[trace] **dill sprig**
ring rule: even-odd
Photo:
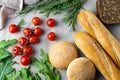
[[[30,12],[32,10],[39,10],[40,13],[45,13],[47,17],[49,16],[51,12],[56,15],[57,14],[59,14],[63,12],[66,12],[64,19],[63,17],[63,22],[68,23],[69,23],[70,29],[74,31],[75,29],[75,27],[74,27],[76,23],[77,14],[79,13],[80,9],[84,8],[83,7],[83,4],[88,0],[41,0],[41,1],[35,4],[30,6],[26,6],[23,10],[19,11],[18,10],[18,14],[21,14]]]

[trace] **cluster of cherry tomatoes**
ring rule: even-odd
[[[29,65],[31,61],[30,57],[33,53],[33,50],[31,46],[29,45],[34,44],[35,44],[39,42],[39,35],[40,37],[43,33],[44,32],[42,28],[41,28],[36,25],[40,25],[41,23],[41,19],[38,17],[33,17],[32,22],[33,25],[35,25],[34,29],[32,29],[28,27],[24,28],[23,31],[24,36],[19,38],[18,40],[18,44],[20,45],[13,46],[12,51],[12,55],[15,56],[22,54],[22,57],[20,59],[20,63],[25,66]],[[19,27],[17,25],[13,24],[12,23],[9,27],[9,32],[11,33],[15,33],[19,31]],[[48,33],[47,37],[50,41],[54,41],[56,38],[56,34],[53,32],[49,32],[51,33]],[[46,23],[47,23],[48,27],[54,27],[55,25],[55,20],[51,18],[49,19],[48,19]]]

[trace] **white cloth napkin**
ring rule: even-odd
[[[24,0],[24,3],[28,5],[32,5],[38,2],[39,1],[41,0]]]
[[[16,15],[16,11],[21,10],[22,10],[23,6],[23,2],[24,3],[28,5],[31,5],[36,3],[37,2],[41,0],[0,0],[0,29],[4,28],[5,24],[6,24],[6,20],[9,18],[15,17]]]

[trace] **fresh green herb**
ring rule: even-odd
[[[32,75],[31,77],[32,74],[30,70],[30,66],[29,68],[24,68],[20,70],[20,74],[21,72],[20,76],[22,79],[23,80],[32,80]]]
[[[11,56],[8,57],[3,59],[2,60],[0,63],[0,80],[5,80],[6,75],[10,73],[14,70],[12,67],[15,62],[11,61],[13,60],[13,57]]]
[[[25,19],[21,19],[19,23],[18,24],[19,28],[20,27],[26,24],[24,20]]]
[[[41,79],[38,73],[36,73],[35,76],[33,76],[32,80],[41,80]]]
[[[42,48],[40,51],[41,59],[44,60],[48,61],[49,63],[49,59],[47,54]]]
[[[5,48],[16,43],[18,41],[15,39],[11,39],[13,40],[4,40],[0,41],[0,80],[6,80],[6,75],[7,75],[12,72],[13,72],[14,69],[11,67],[16,63],[11,60],[13,60],[13,56],[11,55],[9,51],[5,50]]]
[[[9,52],[5,50],[0,48],[0,61],[5,58],[9,56],[10,56],[10,52]]]
[[[19,80],[41,80],[41,79],[38,73],[35,74],[35,75],[31,72],[30,67],[28,68],[22,68],[22,69],[17,71],[15,70],[7,75],[6,78],[6,80],[18,80],[19,77]]]
[[[22,68],[21,70],[17,71],[13,68],[12,67],[15,63],[13,60],[14,57],[11,55],[9,51],[5,50],[5,48],[11,45],[16,43],[18,41],[15,39],[11,39],[13,40],[9,40],[5,41],[7,40],[2,40],[0,43],[0,80],[18,80],[19,77],[20,79],[21,80],[41,80],[40,76],[36,73],[35,75],[32,74],[30,70],[30,66],[29,68]]]
[[[82,7],[83,9],[83,4],[88,0],[42,0],[36,4],[31,6],[27,6],[22,10],[17,12],[18,14],[27,13],[31,11],[32,10],[36,10],[34,9],[39,10],[40,10],[40,13],[46,13],[47,18],[50,14],[52,12],[55,14],[59,14],[63,12],[66,12],[65,18],[63,18],[63,22],[68,23],[69,22],[70,29],[75,30],[74,25],[75,27],[77,15],[79,12]]]
[[[5,48],[8,47],[8,46],[16,43],[16,40],[14,39],[12,40],[7,40],[9,41],[4,40],[0,42],[0,80],[18,80],[16,79],[20,78],[20,80],[41,80],[41,79],[38,73],[37,72],[34,76],[33,74],[30,70],[30,66],[29,68],[23,68],[19,71],[17,71],[13,68],[12,67],[15,63],[13,60],[14,57],[9,53],[11,52],[6,51]],[[60,75],[51,64],[49,61],[48,56],[44,51],[45,50],[41,49],[41,59],[39,60],[35,58],[32,59],[33,65],[37,68],[39,69],[37,70],[45,76],[46,80],[58,80],[60,79]],[[5,43],[6,41],[6,45]],[[3,47],[2,45],[3,43]]]
[[[13,40],[4,40],[0,41],[0,48],[5,48],[18,42],[17,41],[16,39],[11,39]]]
[[[11,39],[13,40],[4,40],[0,41],[0,61],[5,58],[9,56],[10,56],[10,52],[4,49],[7,47],[16,43],[18,41],[15,39]]]
[[[9,74],[6,76],[6,80],[18,80],[18,78],[20,74],[20,72],[18,70],[17,73],[15,69],[14,71]]]
[[[60,79],[60,75],[58,71],[55,70],[55,69],[49,61],[48,56],[44,51],[45,50],[41,49],[41,59],[39,59],[39,60],[33,57],[32,60],[32,62],[33,66],[34,66],[38,69],[39,73],[43,74],[44,75],[46,80],[59,80]]]

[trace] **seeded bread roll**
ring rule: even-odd
[[[97,0],[96,4],[98,15],[102,22],[106,23],[107,24],[116,24],[120,23],[120,0]]]
[[[62,69],[67,69],[68,66],[70,62],[76,58],[77,58],[77,51],[73,44],[69,42],[65,41],[61,41],[56,43],[52,46],[51,47],[49,53],[49,59],[52,64],[55,68]]]
[[[82,57],[81,58],[77,58],[72,61],[69,65],[67,70],[67,74],[68,80],[94,80],[96,69],[95,71],[95,66],[94,65],[89,59]]]

